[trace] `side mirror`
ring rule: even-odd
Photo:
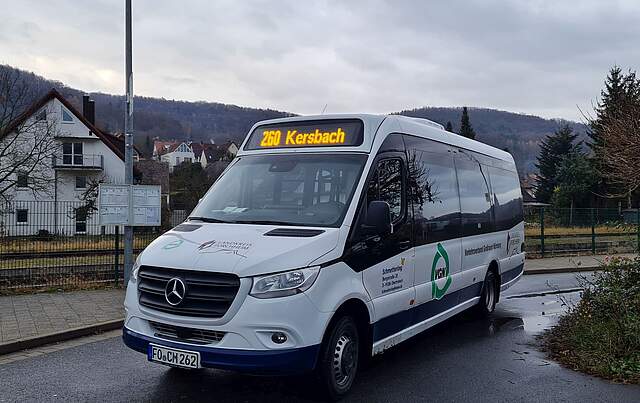
[[[382,236],[390,234],[392,230],[390,208],[388,203],[383,201],[376,201],[374,200],[369,203],[366,216],[364,222],[364,229],[373,234]]]

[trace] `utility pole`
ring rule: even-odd
[[[126,82],[125,111],[125,182],[128,186],[133,184],[133,85],[132,62],[132,39],[131,16],[131,0],[125,0],[125,37],[126,69],[125,78]],[[124,284],[127,285],[130,277],[133,264],[133,227],[130,223],[124,227]],[[129,210],[133,207],[129,205]]]

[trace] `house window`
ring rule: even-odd
[[[17,209],[16,212],[16,222],[19,224],[27,224],[28,222],[28,209]]]
[[[28,188],[28,173],[26,172],[19,172],[17,173],[16,186],[18,188]]]
[[[75,232],[78,233],[86,233],[87,227],[87,212],[86,208],[79,208],[75,210]]]
[[[77,143],[63,143],[63,165],[74,165],[83,166],[83,143],[79,142]]]
[[[47,113],[46,109],[43,109],[37,113],[35,117],[36,120],[39,121],[45,121],[47,118]]]
[[[76,176],[75,179],[75,188],[83,190],[87,188],[87,180],[86,176]]]
[[[176,165],[179,165],[180,163],[180,157],[176,157]]]
[[[189,157],[185,157],[184,160],[184,162],[189,163],[193,162],[191,161],[193,160]]]
[[[73,122],[73,118],[71,114],[63,107],[61,107],[62,117],[62,122],[66,122],[68,123]]]

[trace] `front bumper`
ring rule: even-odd
[[[200,352],[201,366],[205,367],[253,373],[291,374],[311,371],[315,366],[319,351],[320,345],[314,345],[298,348],[274,350],[253,350],[218,348],[172,342],[140,334],[123,327],[123,341],[129,348],[148,355],[148,347],[149,343],[186,350]]]

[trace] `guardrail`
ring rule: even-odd
[[[56,155],[52,156],[52,166],[56,169],[65,169],[63,168],[72,169],[103,169],[103,156],[94,154],[63,154],[61,155]]]

